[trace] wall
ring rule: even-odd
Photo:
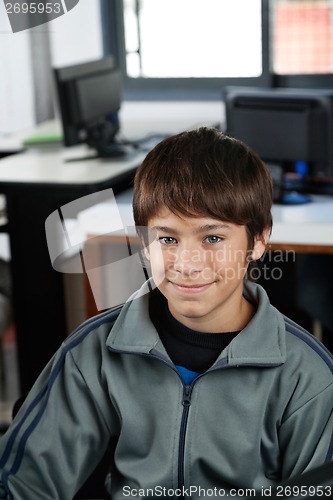
[[[0,136],[31,128],[36,122],[36,112],[38,93],[35,98],[35,88],[44,84],[39,81],[41,73],[50,73],[53,66],[62,66],[82,62],[101,57],[102,53],[102,41],[100,19],[100,5],[99,0],[81,0],[74,8],[60,17],[36,28],[29,29],[21,32],[13,33],[6,13],[4,3],[0,1]],[[44,85],[49,88],[49,92],[53,92],[52,85]],[[49,51],[44,50],[45,46],[49,47]],[[38,69],[38,64],[44,65]]]
[[[25,31],[14,34],[12,33],[5,9],[4,3],[0,1],[0,107],[1,111],[0,116],[0,134],[4,134],[29,127],[34,123],[34,108],[33,85],[31,69],[31,55],[29,39],[29,33]]]

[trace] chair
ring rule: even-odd
[[[9,298],[4,295],[5,294],[0,293],[0,395],[5,392],[5,370],[4,343],[4,335],[8,329],[11,324],[12,320],[12,313],[11,302]]]

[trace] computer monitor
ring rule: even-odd
[[[227,88],[224,95],[226,116],[226,131],[229,135],[239,138],[257,152],[265,162],[276,167],[280,166],[284,176],[290,172],[299,172],[303,179],[303,190],[311,190],[323,190],[327,186],[332,186],[333,177],[333,90],[305,89],[243,89],[245,88]]]
[[[101,59],[80,64],[58,68],[54,68],[54,73],[65,146],[70,146],[85,143],[94,148],[98,156],[112,156],[122,154],[124,150],[121,145],[117,143],[116,138],[120,128],[118,112],[121,106],[122,94],[121,71],[116,66],[113,57],[106,57]]]

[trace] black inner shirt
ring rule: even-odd
[[[149,309],[149,314],[152,321],[170,358],[176,366],[181,366],[193,372],[203,373],[211,367],[221,352],[237,335],[239,331],[232,332],[212,333],[201,332],[195,331],[187,327],[174,318],[169,310],[166,298],[163,295],[158,289],[154,289],[150,294]]]

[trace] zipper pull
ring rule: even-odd
[[[191,404],[191,387],[188,385],[187,384],[184,388],[182,404],[185,407],[189,407]]]

